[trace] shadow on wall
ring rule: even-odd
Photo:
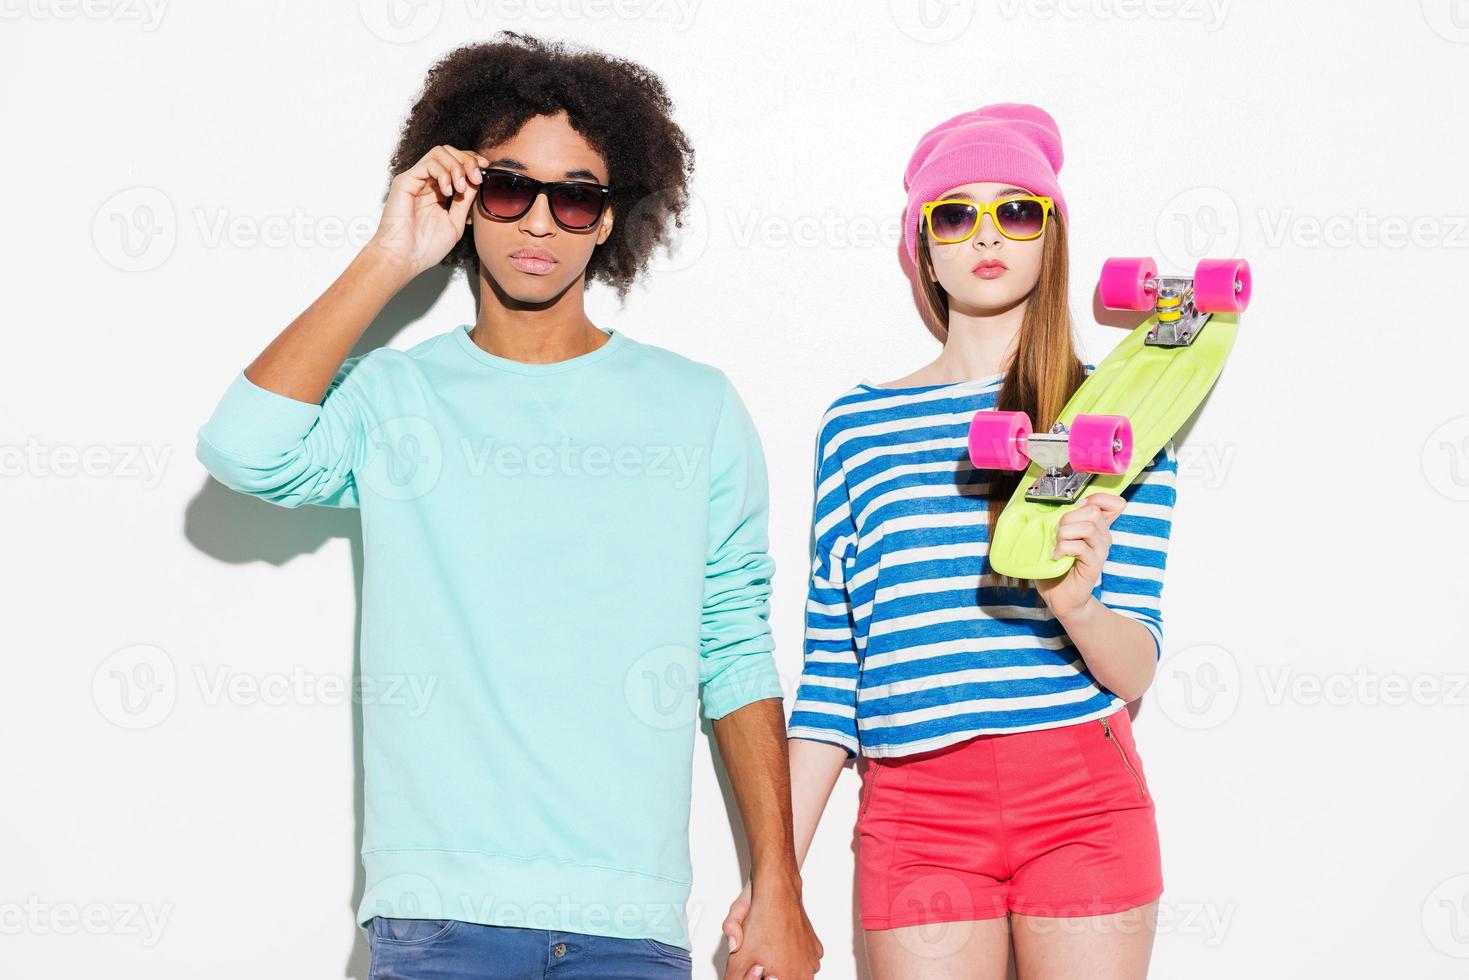
[[[184,536],[196,549],[224,563],[265,562],[278,567],[298,556],[315,552],[329,539],[344,538],[350,540],[357,611],[351,655],[353,685],[359,681],[361,605],[364,561],[360,516],[357,510],[310,506],[295,509],[280,507],[232,490],[205,474],[203,486],[189,503],[184,514]],[[424,272],[394,297],[368,328],[350,354],[354,356],[382,347],[431,309],[451,281],[452,271],[443,266]],[[354,917],[366,885],[360,859],[363,830],[362,718],[360,701],[354,698],[352,719],[354,756],[354,844],[349,860],[355,875],[349,915]],[[370,964],[366,931],[354,925],[354,942],[343,977],[366,978]],[[249,363],[258,351],[246,347],[240,369]],[[259,350],[275,336],[262,330]],[[225,612],[243,617],[255,611],[242,608]],[[200,427],[206,421],[211,404],[197,421]]]

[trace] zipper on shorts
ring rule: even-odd
[[[873,793],[876,787],[876,783],[881,767],[877,757],[871,757],[869,764],[871,768],[865,789],[865,795],[861,801],[858,817],[864,816],[870,805]]]
[[[1133,777],[1141,796],[1146,797],[1146,793],[1141,779],[1131,764],[1124,749],[1114,736],[1110,728],[1108,720],[1106,717],[1099,719],[1103,728],[1105,738],[1115,746],[1121,758],[1124,765]]]

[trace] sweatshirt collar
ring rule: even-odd
[[[478,346],[470,336],[474,324],[461,324],[453,330],[455,343],[470,357],[486,365],[509,372],[528,375],[552,374],[576,369],[599,361],[609,356],[624,344],[626,335],[612,327],[604,331],[610,338],[597,349],[561,361],[545,363],[526,363],[495,355]]]

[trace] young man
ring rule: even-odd
[[[509,35],[452,52],[436,65],[404,128],[379,231],[343,274],[231,383],[198,437],[197,456],[223,484],[277,504],[361,508],[365,549],[361,669],[364,685],[415,681],[433,693],[427,706],[364,697],[365,891],[357,919],[369,927],[373,977],[689,978],[692,964],[685,907],[691,883],[688,829],[696,694],[713,726],[749,837],[755,892],[743,947],[730,959],[725,976],[809,980],[823,953],[803,910],[792,841],[783,703],[768,624],[767,477],[759,439],[744,405],[722,371],[592,324],[582,304],[586,283],[600,278],[624,294],[685,207],[692,154],[657,77],[624,60]],[[409,348],[346,357],[387,301],[419,273],[441,262],[474,270],[481,296],[478,318]]]

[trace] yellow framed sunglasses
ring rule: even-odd
[[[1018,241],[1034,240],[1043,233],[1053,206],[1052,197],[1024,195],[1004,198],[988,204],[956,199],[942,199],[923,203],[921,211],[923,220],[933,241],[944,244],[951,244],[966,241],[976,232],[983,216],[990,213],[998,231],[1006,238]]]

